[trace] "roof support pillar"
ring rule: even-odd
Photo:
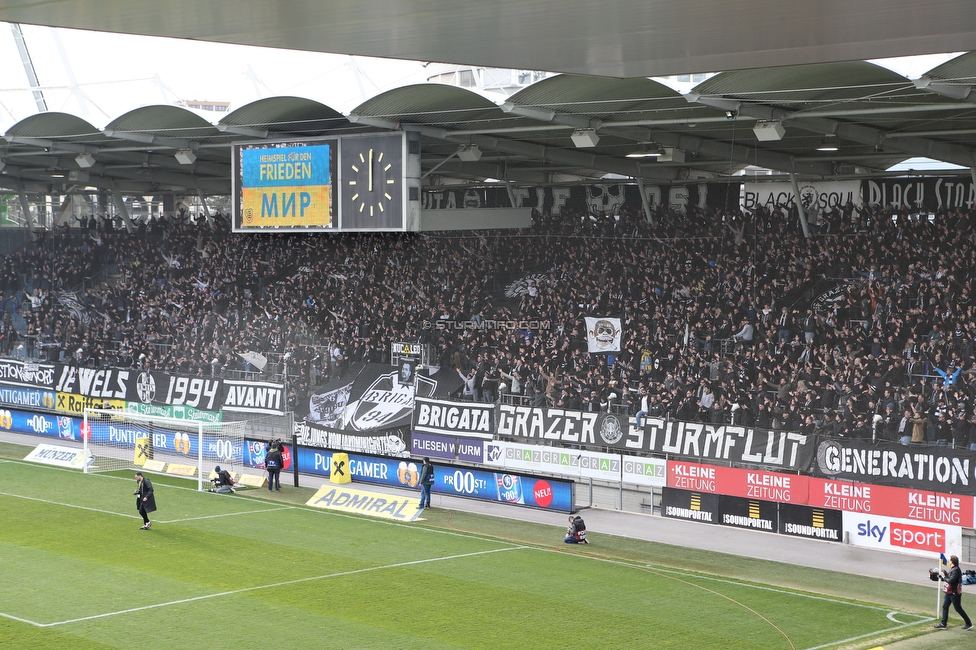
[[[112,195],[126,228],[127,232],[131,234],[136,230],[130,217],[122,196],[114,184],[111,190]]]
[[[18,178],[16,183],[21,209],[28,230],[32,236],[36,233],[37,227],[30,209],[30,205],[25,192],[21,181]]]
[[[794,203],[797,208],[800,222],[804,238],[809,238],[809,234],[808,225],[804,208],[801,199],[795,174],[792,170],[789,174],[791,184],[794,197]]]
[[[640,194],[642,207],[644,212],[645,220],[648,224],[656,225],[650,205],[648,201],[642,176],[639,174],[636,179]]]
[[[65,225],[70,226],[73,215],[73,194],[67,194],[62,202],[54,223],[55,227]]]

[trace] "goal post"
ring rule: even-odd
[[[85,408],[82,426],[82,434],[86,473],[141,469],[150,461],[163,464],[174,473],[196,478],[198,490],[202,490],[211,470],[218,465],[232,473],[241,472],[244,468],[244,435],[246,421],[215,423],[148,415],[121,410]]]

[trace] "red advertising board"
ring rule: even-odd
[[[668,487],[769,501],[806,504],[808,497],[808,484],[809,477],[797,475],[692,463],[680,461],[668,461]]]
[[[854,512],[871,513],[884,516],[972,528],[974,523],[974,498],[969,496],[940,493],[895,487],[821,479],[810,477],[809,482],[810,505]]]
[[[844,481],[836,481],[812,477],[669,460],[667,486],[671,488],[795,504],[858,513],[870,513],[875,515],[970,528],[974,527],[974,497]]]

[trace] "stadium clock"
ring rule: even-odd
[[[340,164],[342,203],[342,229],[403,229],[403,155],[404,141],[402,132],[341,139]]]

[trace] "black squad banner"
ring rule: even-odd
[[[350,369],[350,377],[341,382],[334,382],[319,389],[313,389],[310,399],[310,421],[317,421],[319,425],[347,431],[370,431],[409,427],[414,408],[415,399],[420,397],[445,399],[461,390],[462,382],[456,371],[445,369],[431,375],[422,370],[416,371],[408,381],[404,381],[398,368],[383,364],[369,363],[356,366]]]
[[[606,183],[580,186],[554,186],[514,189],[516,207],[528,207],[555,215],[561,214],[564,208],[597,216],[618,214],[623,206],[636,212],[644,209],[639,188],[636,184]],[[684,212],[689,206],[735,209],[739,195],[739,183],[715,183],[694,183],[685,185],[663,185],[645,184],[644,189],[651,210],[660,206]],[[423,210],[498,208],[512,207],[508,188],[491,186],[475,188],[439,188],[423,192]]]
[[[302,446],[394,457],[409,457],[407,435],[400,430],[388,430],[380,432],[360,432],[336,430],[320,426],[311,422],[295,422],[295,432],[298,445]]]
[[[970,176],[954,177],[899,178],[868,180],[862,181],[862,195],[866,203],[883,206],[890,203],[893,207],[930,212],[945,209],[968,208],[976,201],[976,189]]]
[[[792,536],[831,541],[843,541],[842,511],[781,502],[779,502],[779,533]]]
[[[259,414],[283,414],[284,410],[283,384],[259,381],[230,380],[172,375],[166,373],[121,369],[96,369],[55,363],[51,388],[61,394],[74,395],[98,405],[107,400],[114,400],[166,406],[185,406],[209,412],[228,411]]]
[[[449,434],[473,437],[492,438],[494,434],[494,405],[471,402],[458,402],[429,399],[417,396],[412,421],[412,430],[432,433]]]
[[[814,468],[814,475],[832,479],[844,479],[879,485],[886,485],[947,493],[976,494],[976,452],[939,446],[904,446],[899,443],[862,441],[849,439],[821,438],[818,443]]]
[[[669,421],[659,418],[644,418],[644,429],[637,429],[632,418],[601,412],[585,412],[507,405],[497,407],[497,434],[504,437],[612,449],[631,452],[664,454],[672,457],[700,461],[718,461],[800,471],[807,471],[812,464],[815,451],[814,437],[793,432],[758,429],[736,426]]]

